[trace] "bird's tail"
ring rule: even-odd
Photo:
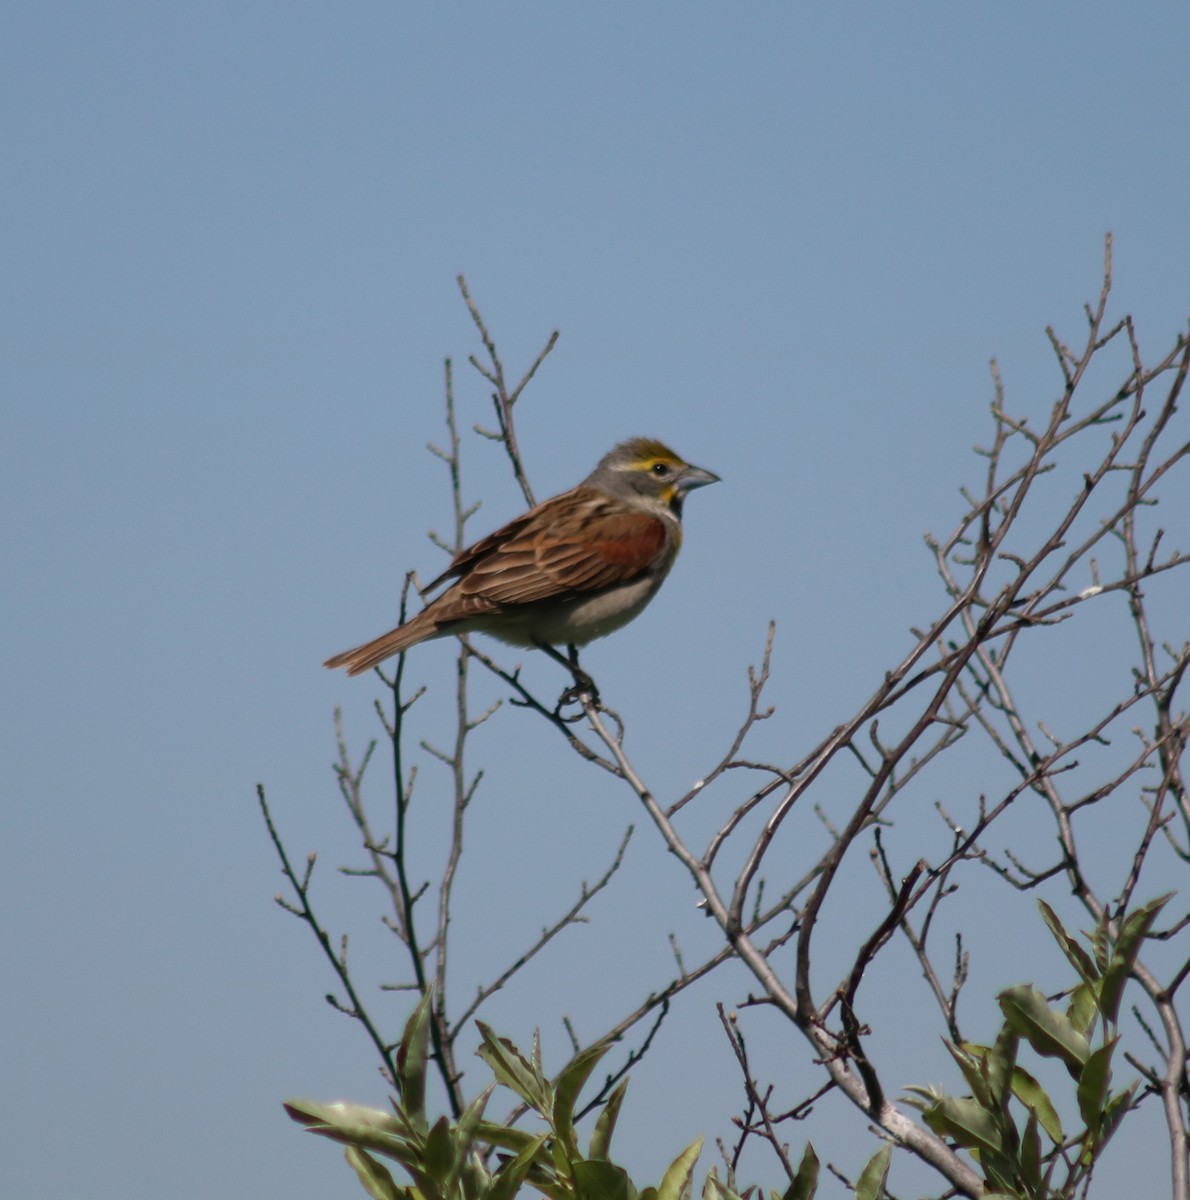
[[[433,619],[424,619],[426,615],[423,611],[405,624],[366,643],[338,654],[325,661],[324,666],[330,668],[346,667],[349,676],[361,674],[415,644],[436,636],[438,632],[438,623]]]

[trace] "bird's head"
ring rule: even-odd
[[[683,499],[689,491],[718,481],[719,477],[712,472],[688,463],[660,441],[641,437],[622,442],[605,455],[586,482],[638,503],[643,501],[649,508],[658,507],[680,516]]]

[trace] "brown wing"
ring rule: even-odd
[[[493,605],[524,605],[571,592],[595,591],[630,581],[654,568],[665,557],[670,537],[665,521],[648,513],[625,511],[622,502],[607,499],[598,489],[579,488],[543,503],[459,555],[438,583],[455,576],[459,579],[450,596],[457,602],[469,597]]]

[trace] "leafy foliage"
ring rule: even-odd
[[[618,1087],[603,1106],[586,1150],[581,1146],[574,1123],[574,1106],[580,1091],[608,1047],[588,1049],[575,1056],[555,1081],[544,1076],[537,1051],[528,1059],[515,1046],[480,1023],[482,1043],[479,1054],[492,1070],[496,1082],[483,1091],[454,1123],[443,1115],[431,1124],[425,1105],[424,1080],[428,1056],[431,993],[427,993],[408,1021],[397,1059],[398,1097],[391,1112],[344,1104],[322,1105],[296,1099],[285,1105],[291,1117],[311,1131],[347,1145],[347,1160],[373,1200],[511,1200],[526,1184],[552,1200],[678,1200],[691,1194],[693,1171],[702,1143],[699,1138],[672,1162],[658,1186],[638,1189],[624,1170],[607,1158],[625,1087]],[[547,1126],[544,1132],[535,1133],[484,1119],[485,1108],[496,1084],[511,1090]],[[411,1185],[399,1185],[377,1156],[394,1160],[409,1174]],[[495,1149],[500,1165],[491,1170],[486,1152]]]
[[[1091,953],[1068,933],[1050,906],[1040,901],[1043,920],[1079,977],[1063,1012],[1031,984],[1008,988],[997,997],[1005,1020],[992,1046],[965,1043],[948,1047],[971,1093],[964,1097],[949,1096],[934,1087],[910,1087],[920,1099],[912,1100],[932,1130],[968,1151],[982,1168],[987,1196],[1023,1200],[1050,1200],[1074,1196],[1086,1184],[1098,1158],[1135,1100],[1138,1082],[1112,1092],[1112,1059],[1118,1043],[1117,1023],[1124,987],[1142,942],[1169,896],[1165,895],[1114,921],[1105,914],[1089,937]],[[1056,1105],[1036,1078],[1017,1063],[1022,1043],[1039,1056],[1060,1060],[1074,1084],[1081,1130],[1065,1132]]]
[[[431,1123],[425,1107],[424,1077],[428,1058],[430,997],[428,992],[408,1020],[397,1058],[399,1098],[394,1100],[392,1112],[344,1103],[325,1105],[294,1099],[284,1105],[291,1118],[311,1131],[346,1145],[346,1159],[372,1200],[511,1200],[526,1186],[552,1200],[690,1200],[702,1138],[696,1139],[673,1160],[656,1186],[638,1188],[625,1170],[608,1157],[626,1087],[622,1081],[602,1107],[584,1151],[573,1120],[577,1097],[609,1046],[584,1050],[575,1056],[554,1081],[544,1076],[538,1049],[528,1058],[513,1044],[479,1022],[482,1044],[477,1053],[492,1070],[496,1083],[484,1090],[455,1123],[443,1116]],[[543,1122],[546,1130],[536,1133],[484,1119],[487,1104],[497,1084],[509,1090]],[[808,1144],[794,1180],[784,1192],[768,1191],[766,1200],[814,1200],[820,1163]],[[886,1144],[866,1164],[855,1190],[856,1200],[881,1200],[892,1148]],[[753,1186],[737,1192],[734,1178],[722,1182],[712,1167],[702,1190],[703,1200],[765,1200],[765,1193]],[[408,1173],[410,1185],[396,1182],[380,1157],[395,1161]],[[493,1150],[500,1163],[494,1170],[487,1164]]]

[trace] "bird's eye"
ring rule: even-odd
[[[664,477],[670,475],[670,468],[668,464],[658,461],[653,464],[651,468],[652,473],[658,477]]]

